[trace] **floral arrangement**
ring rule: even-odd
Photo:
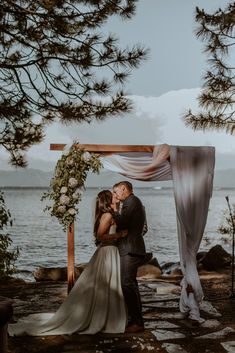
[[[55,216],[63,226],[64,232],[68,228],[70,224],[74,222],[79,211],[77,206],[81,200],[81,196],[84,190],[86,178],[89,171],[96,173],[99,173],[102,166],[98,156],[94,153],[90,153],[80,146],[78,142],[75,142],[70,149],[65,149],[55,168],[55,172],[50,184],[51,190],[43,195],[42,200],[47,198],[53,201],[53,205],[45,207],[45,209],[50,211],[51,216]]]

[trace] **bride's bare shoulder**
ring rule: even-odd
[[[112,219],[112,214],[109,212],[104,213],[101,217],[101,221],[111,221]]]
[[[97,233],[98,238],[107,233],[108,233],[110,226],[112,223],[112,217],[111,213],[107,212],[101,216],[101,217]]]

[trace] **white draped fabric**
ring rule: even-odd
[[[173,180],[174,193],[176,208],[179,244],[179,248],[182,270],[184,277],[181,283],[182,287],[180,302],[180,311],[188,313],[190,318],[200,320],[199,307],[199,303],[202,299],[203,295],[202,289],[196,265],[196,256],[202,237],[206,223],[210,198],[212,194],[215,155],[215,151],[214,147],[201,147],[171,146],[164,144],[155,146],[153,153],[141,153],[131,152],[127,154],[114,154],[110,156],[102,157],[102,161],[104,168],[108,169],[121,174],[129,178],[144,181],[156,181]],[[193,291],[187,291],[188,285],[192,285]]]
[[[182,289],[180,303],[180,309],[182,312],[189,313],[189,317],[196,320],[200,319],[198,303],[203,299],[203,293],[197,269],[196,255],[198,251],[205,227],[206,223],[209,205],[209,201],[212,193],[215,153],[214,148],[210,147],[178,147],[176,146],[171,148],[170,158],[171,162],[176,207],[180,257],[181,261],[181,266],[184,277],[181,283]],[[193,293],[186,292],[189,284],[193,289]]]
[[[170,153],[170,146],[166,144],[155,146],[153,153],[141,153],[133,152],[120,154],[114,154],[110,156],[101,158],[102,163],[105,169],[107,169],[124,175],[129,178],[138,180],[147,181],[163,181],[172,179],[171,168],[169,161]]]

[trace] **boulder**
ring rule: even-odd
[[[179,268],[180,268],[180,262],[167,262],[163,264],[162,267],[161,267],[164,274],[170,274],[174,269]]]
[[[180,267],[181,266],[177,267],[176,267],[173,269],[172,270],[169,275],[173,277],[182,277],[183,275],[182,271]]]
[[[165,275],[175,277],[182,277],[182,274],[180,262],[166,262],[162,267],[162,271],[164,276]]]
[[[231,264],[231,255],[224,250],[221,245],[216,245],[209,250],[205,256],[201,259],[200,264],[202,264],[203,268],[208,271],[215,271],[223,268]]]
[[[139,267],[137,273],[137,278],[146,279],[155,279],[160,277],[162,272],[161,269],[153,265],[149,264],[146,264]]]
[[[40,267],[35,270],[33,274],[36,281],[66,281],[67,279],[67,268],[65,267]],[[137,272],[141,275],[136,277],[153,278],[158,278],[161,274],[161,269],[159,264],[156,258],[152,258],[150,261],[139,268],[139,272]],[[87,264],[81,264],[77,266],[75,266],[75,279],[76,279],[80,276],[86,265]],[[150,273],[149,274],[146,272],[150,271]]]
[[[8,323],[13,314],[12,301],[7,299],[3,300],[3,302],[1,297],[0,306],[0,327],[1,327]]]
[[[67,267],[52,267],[48,268],[44,267],[39,267],[39,268],[35,270],[33,274],[36,281],[66,281],[67,279]],[[86,264],[81,264],[77,266],[75,266],[75,279],[77,279],[81,274],[84,269]]]
[[[2,301],[1,299],[0,304],[0,345],[1,353],[7,353],[8,351],[8,336],[7,331],[8,323],[13,314],[12,302],[11,301],[6,299],[7,300]]]
[[[206,251],[202,251],[197,253],[196,258],[197,262],[200,263],[207,253]]]
[[[158,261],[156,257],[152,258],[151,257],[150,261],[149,261],[146,263],[154,266],[160,269],[161,269],[161,266],[160,266]]]

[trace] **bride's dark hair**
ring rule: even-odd
[[[107,190],[104,190],[99,193],[98,194],[96,199],[95,212],[94,232],[94,236],[96,237],[100,221],[101,217],[104,213],[111,212],[112,212],[111,203],[112,205],[112,195],[111,191]]]

